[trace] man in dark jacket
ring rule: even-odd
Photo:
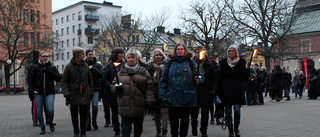
[[[274,102],[275,99],[278,102],[282,101],[283,103],[282,98],[282,91],[281,93],[282,85],[282,70],[281,70],[279,65],[277,65],[273,68],[275,68],[271,75],[271,86],[272,98],[270,102]]]
[[[31,102],[32,106],[31,104],[31,111],[33,122],[33,126],[41,126],[38,123],[38,119],[37,117],[35,104],[34,99],[34,95],[33,91],[29,91],[31,92],[28,92],[29,98]],[[31,59],[28,67],[27,68],[27,79],[30,80],[31,72],[33,67],[38,63],[39,57],[40,52],[36,50],[35,49],[32,53],[33,58]],[[30,86],[29,84],[28,86]]]
[[[91,129],[91,122],[90,107],[92,103],[92,125],[95,130],[99,129],[98,128],[96,118],[97,120],[98,109],[99,93],[101,90],[101,79],[103,74],[102,72],[102,68],[100,64],[96,62],[96,58],[94,56],[93,50],[89,49],[90,50],[86,50],[86,59],[85,61],[88,65],[91,73],[92,79],[93,84],[94,92],[91,103],[88,104],[87,113],[87,131],[90,131]]]

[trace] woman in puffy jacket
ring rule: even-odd
[[[153,84],[150,76],[146,69],[138,64],[138,61],[140,58],[137,51],[133,50],[126,51],[125,57],[127,61],[126,63],[117,74],[117,77],[113,80],[111,88],[111,92],[118,95],[118,108],[119,114],[122,118],[121,125],[122,130],[121,132],[123,137],[130,137],[132,126],[133,123],[134,127],[134,137],[140,137],[143,130],[143,126],[144,114],[146,106],[151,106],[155,102],[153,91]]]
[[[30,77],[29,82],[29,93],[34,94],[37,113],[37,115],[40,125],[41,129],[40,134],[45,134],[45,127],[43,117],[43,109],[44,105],[46,105],[48,116],[48,121],[50,126],[50,130],[54,132],[55,128],[52,122],[53,121],[54,113],[54,107],[55,93],[54,89],[55,89],[54,81],[60,82],[61,78],[61,76],[55,66],[53,66],[49,60],[49,57],[47,52],[43,52],[41,53],[40,54],[40,58],[37,64],[32,68]]]
[[[182,44],[177,44],[174,50],[173,56],[171,56],[169,61],[165,65],[159,84],[159,97],[164,101],[166,106],[168,106],[169,110],[169,117],[171,132],[172,137],[178,137],[179,132],[181,137],[186,137],[188,133],[189,120],[189,116],[191,108],[196,106],[196,86],[199,82],[203,83],[204,79],[200,70],[200,76],[196,73],[197,66],[195,61],[191,60],[191,54],[187,52],[187,47]],[[179,123],[180,119],[182,121]],[[180,130],[178,129],[180,126]]]

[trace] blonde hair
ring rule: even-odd
[[[38,55],[40,56],[46,53],[47,54],[49,53],[45,51],[42,52]]]
[[[267,69],[265,68],[267,67],[263,66],[262,65],[261,70],[265,70],[264,71]]]
[[[86,51],[82,48],[80,47],[75,47],[72,51],[73,57],[76,57],[78,54],[83,53]]]
[[[158,52],[163,55],[163,60],[165,60],[166,62],[167,58],[167,57],[163,51],[157,48],[157,49],[154,50],[152,58],[152,62],[155,61],[155,56],[156,52]]]

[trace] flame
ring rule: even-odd
[[[199,54],[199,59],[202,60],[205,56],[206,51],[201,51]]]
[[[163,44],[163,49],[166,50],[167,48],[167,44]]]
[[[254,49],[253,53],[253,57],[255,57],[257,53],[258,49]]]
[[[117,66],[116,67],[120,65],[122,63],[116,62],[112,63],[115,65],[113,66]]]

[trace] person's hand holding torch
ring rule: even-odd
[[[120,65],[122,63],[118,62],[114,62],[113,65],[114,70],[116,74],[116,79],[117,83],[115,84],[116,88],[116,92],[117,91],[121,93],[122,91],[122,83],[119,82],[119,77],[118,79],[117,71],[116,67]]]
[[[195,78],[197,85],[200,81],[200,71],[199,73],[200,67],[200,61],[202,61],[204,59],[206,51],[204,50],[203,50],[199,52],[198,57],[197,65],[198,65],[197,73],[197,77]]]

